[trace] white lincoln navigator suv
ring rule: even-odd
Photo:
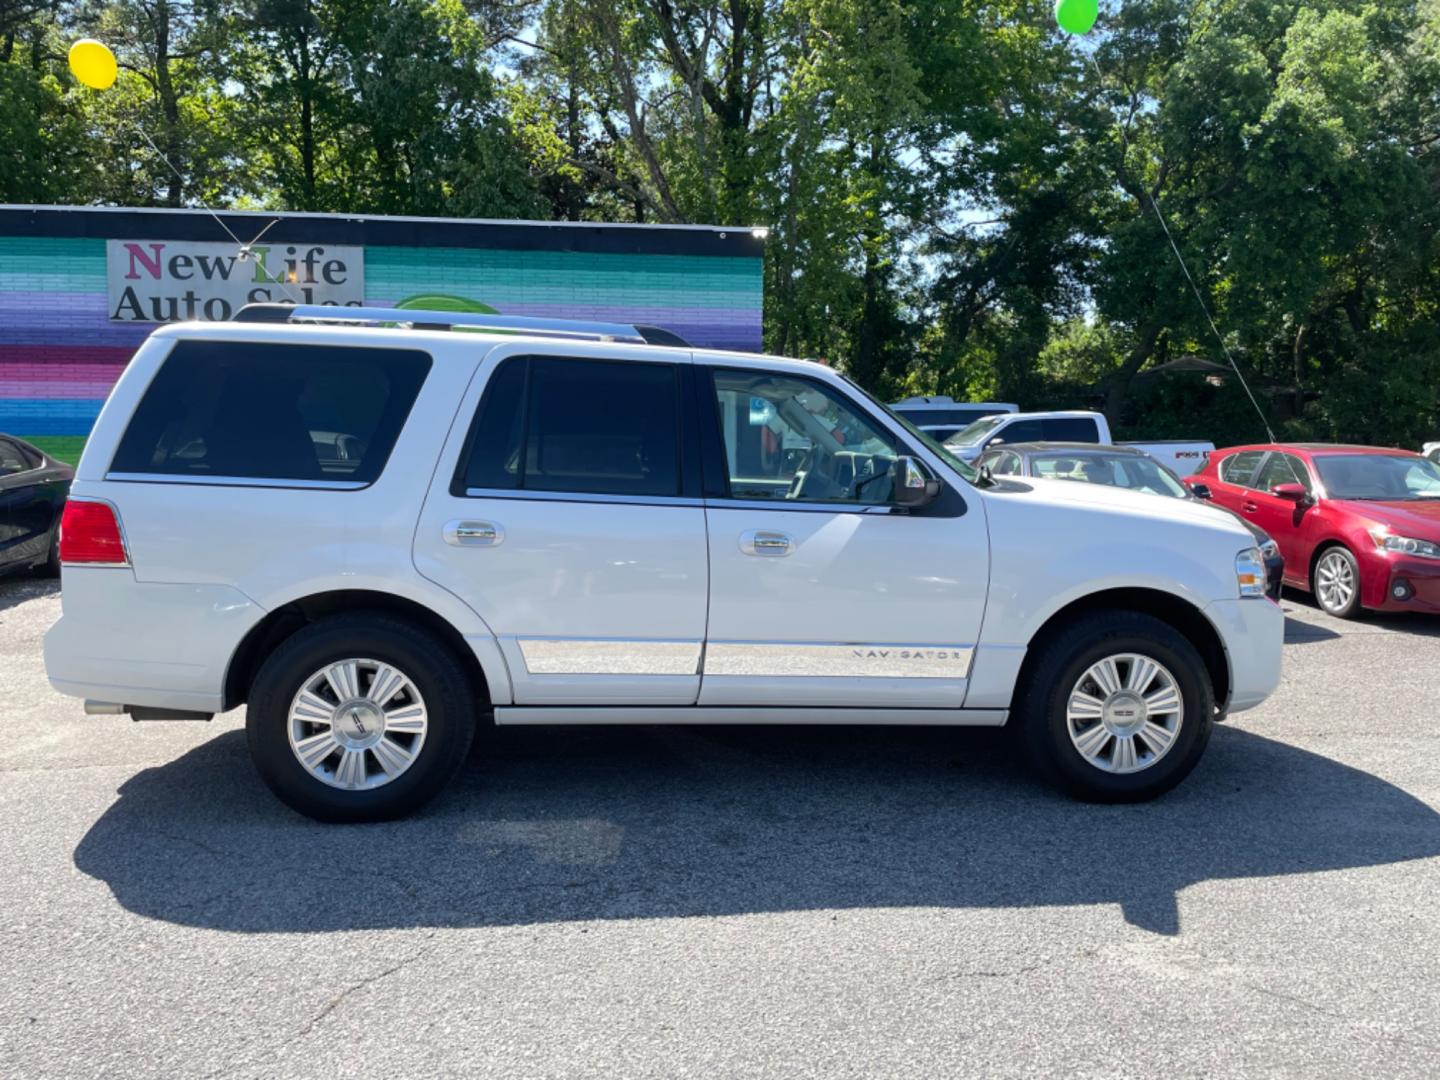
[[[832,370],[812,362],[688,349],[628,326],[392,310],[260,306],[229,323],[163,326],[141,347],[106,402],[81,459],[62,523],[63,615],[44,642],[49,680],[95,713],[199,719],[246,704],[249,748],[264,780],[290,806],[319,819],[356,822],[405,815],[435,795],[463,762],[478,724],[777,723],[1011,725],[1042,774],[1080,798],[1133,802],[1169,790],[1193,769],[1218,718],[1259,704],[1279,683],[1283,614],[1265,595],[1265,568],[1247,530],[1207,507],[1094,485],[982,477]]]

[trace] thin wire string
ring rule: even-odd
[[[204,200],[196,197],[201,207],[206,211],[237,246],[241,260],[246,260],[252,248],[280,219],[275,218],[268,222],[248,244],[241,241],[216,212]],[[144,129],[136,122],[135,129],[158,157],[180,181],[183,186],[187,179],[159,148]],[[300,304],[300,299],[291,289],[288,282],[271,274],[261,260],[256,262],[257,269],[274,283],[280,286],[294,303]]]
[[[1151,207],[1194,295],[1229,364],[1236,375],[1261,421],[1270,442],[1277,442],[1276,437],[1263,410],[1260,406],[1217,324],[1205,299],[1180,249],[1173,236],[1155,195],[1141,183],[1138,188]],[[1124,124],[1117,119],[1116,127],[1122,142],[1121,169],[1127,168],[1130,146]],[[1105,79],[1093,51],[1085,55],[1096,75],[1103,91]]]

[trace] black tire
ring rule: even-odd
[[[59,528],[58,523],[53,529],[45,560],[36,564],[33,569],[37,577],[54,579],[60,577],[61,569],[59,550]]]
[[[436,796],[465,762],[476,726],[477,708],[476,693],[459,662],[442,642],[409,623],[379,613],[331,617],[307,626],[283,642],[263,663],[250,690],[246,726],[249,749],[258,772],[276,796],[298,812],[320,821],[344,823],[382,821],[409,815]],[[428,724],[421,747],[411,765],[389,782],[371,789],[343,790],[314,777],[297,759],[289,740],[289,706],[307,679],[330,663],[359,656],[394,666],[409,678],[425,703]]]
[[[1214,695],[1209,673],[1196,647],[1173,626],[1149,615],[1126,611],[1106,610],[1085,614],[1040,644],[1021,691],[1015,719],[1021,744],[1030,762],[1046,780],[1075,798],[1091,802],[1122,803],[1146,801],[1173,789],[1195,768],[1209,740],[1214,722]],[[1071,740],[1066,711],[1071,693],[1088,668],[1109,656],[1131,653],[1157,661],[1172,673],[1184,708],[1174,742],[1152,765],[1133,773],[1111,773],[1087,761]]]
[[[1350,619],[1359,618],[1363,613],[1361,601],[1360,574],[1358,563],[1353,554],[1345,546],[1333,544],[1329,547],[1324,549],[1316,559],[1311,572],[1311,590],[1317,605],[1329,615],[1342,619]],[[1347,604],[1332,606],[1323,599],[1319,580],[1322,566],[1329,558],[1340,559],[1348,568],[1351,582],[1353,582],[1353,591]]]

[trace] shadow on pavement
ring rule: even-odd
[[[1286,614],[1284,621],[1284,644],[1304,644],[1323,641],[1338,640],[1342,635],[1324,626],[1298,620]]]
[[[125,909],[173,923],[244,932],[305,932],[411,926],[470,926],[886,906],[999,907],[1120,903],[1128,921],[1159,933],[1178,932],[1176,891],[1197,882],[1386,864],[1440,855],[1440,815],[1389,782],[1288,745],[1221,725],[1200,768],[1178,791],[1148,806],[1110,807],[1077,804],[1043,789],[1017,765],[1000,733],[936,729],[772,728],[505,729],[490,735],[449,792],[416,819],[382,825],[327,827],[298,817],[272,798],[252,770],[241,732],[227,732],[169,764],[134,775],[75,850],[76,867],[108,885]]]
[[[0,578],[0,612],[15,607],[23,603],[43,597],[58,594],[60,587],[59,580],[52,578],[38,578],[23,572],[12,572]]]

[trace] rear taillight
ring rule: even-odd
[[[65,504],[61,521],[59,551],[62,564],[73,565],[92,565],[129,566],[129,560],[115,509],[109,503],[72,499]]]

